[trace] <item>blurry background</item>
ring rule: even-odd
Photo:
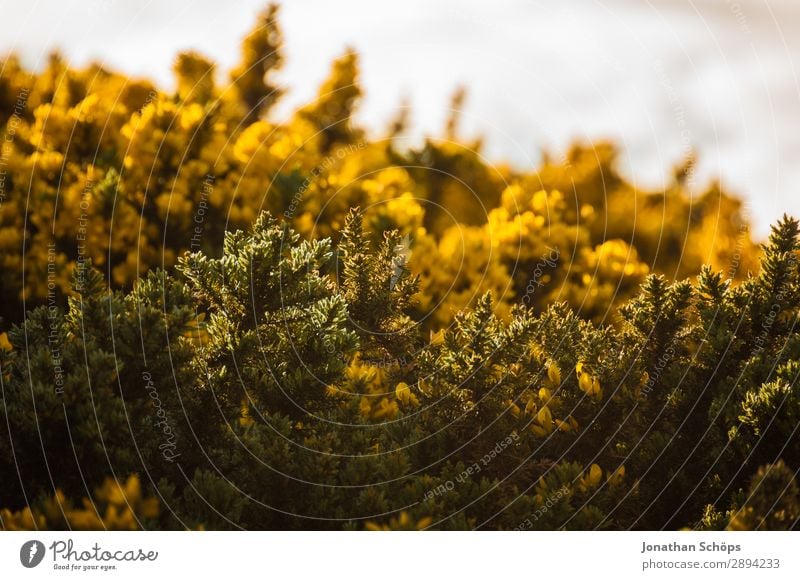
[[[621,145],[625,172],[642,187],[660,187],[673,166],[693,150],[700,155],[695,182],[699,191],[712,178],[745,198],[760,237],[784,210],[800,216],[800,85],[795,64],[800,64],[800,3],[795,0],[510,0],[499,2],[409,0],[373,2],[350,0],[289,0],[283,3],[280,21],[284,31],[286,64],[279,76],[289,92],[278,108],[278,116],[311,99],[334,57],[350,46],[360,53],[365,97],[359,115],[362,122],[377,132],[387,125],[405,97],[412,108],[412,137],[427,134],[441,135],[451,93],[461,84],[469,90],[462,123],[465,136],[485,135],[487,157],[521,166],[535,166],[545,148],[559,155],[572,140],[614,139]],[[27,66],[40,68],[49,52],[58,47],[75,66],[96,60],[131,74],[151,77],[170,87],[172,59],[179,50],[194,48],[218,61],[220,75],[237,61],[239,42],[265,4],[265,0],[149,0],[43,0],[27,2],[0,0],[3,23],[0,52],[16,51]]]

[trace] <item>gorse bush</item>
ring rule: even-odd
[[[89,258],[114,288],[130,289],[137,278],[155,267],[171,268],[186,250],[220,256],[225,231],[248,228],[263,209],[284,220],[306,239],[338,238],[350,207],[364,207],[366,221],[377,233],[396,229],[409,240],[409,266],[422,275],[417,314],[434,331],[448,324],[453,315],[490,289],[501,317],[523,298],[540,311],[554,300],[565,300],[585,317],[601,321],[611,307],[630,297],[648,270],[676,280],[696,274],[706,262],[740,280],[757,268],[757,255],[740,202],[711,185],[703,195],[690,196],[693,160],[678,166],[673,181],[661,192],[642,192],[625,180],[616,168],[617,150],[609,144],[573,146],[563,157],[548,155],[535,172],[488,164],[481,154],[481,140],[461,142],[457,112],[450,118],[443,139],[428,138],[420,146],[402,147],[406,120],[401,116],[382,132],[370,134],[353,119],[360,97],[357,56],[349,51],[336,60],[316,99],[279,123],[268,116],[282,92],[273,79],[283,60],[276,8],[268,8],[242,44],[240,61],[223,83],[213,63],[195,51],[181,54],[174,60],[175,92],[162,90],[147,81],[125,77],[96,64],[76,70],[55,53],[41,72],[27,71],[13,55],[3,61],[0,77],[0,125],[4,133],[0,166],[0,286],[4,299],[0,312],[7,325],[21,320],[25,308],[52,299],[64,306],[73,265]],[[557,263],[536,268],[557,250]],[[453,98],[456,111],[465,95]]]
[[[39,307],[9,333],[11,349],[2,350],[3,409],[12,437],[0,450],[4,473],[19,474],[2,488],[10,527],[25,521],[61,525],[73,520],[48,516],[54,504],[108,484],[104,479],[142,473],[162,509],[130,510],[127,516],[148,527],[275,528],[653,528],[690,526],[777,529],[797,524],[797,487],[800,342],[794,329],[800,315],[800,227],[789,217],[776,226],[765,249],[762,273],[738,285],[706,267],[695,284],[648,276],[637,296],[620,309],[620,324],[598,326],[575,315],[565,303],[554,303],[542,314],[517,306],[505,322],[496,316],[489,293],[434,336],[410,317],[418,284],[407,269],[396,270],[397,231],[376,237],[363,229],[364,213],[354,210],[345,221],[341,243],[303,240],[284,222],[262,213],[250,232],[228,232],[220,259],[198,252],[182,257],[173,276],[157,270],[137,282],[131,292],[110,291],[95,270],[77,271],[67,312]],[[54,387],[53,353],[59,353],[63,387]],[[8,515],[24,509],[23,498],[40,498],[29,515]]]
[[[574,146],[562,160],[546,157],[534,173],[486,164],[479,142],[460,144],[457,114],[448,121],[444,139],[404,148],[398,144],[406,122],[401,116],[378,138],[355,124],[358,64],[352,52],[336,60],[316,99],[279,124],[268,116],[281,91],[272,74],[282,63],[276,8],[270,7],[243,43],[241,58],[226,84],[218,84],[214,64],[196,52],[178,55],[174,94],[95,66],[75,71],[55,54],[41,73],[28,72],[11,56],[0,74],[0,119],[6,134],[0,159],[3,329],[0,339],[0,383],[6,436],[0,437],[0,521],[5,529],[628,529],[791,529],[800,519],[798,424],[800,417],[800,341],[794,328],[800,316],[800,227],[792,217],[780,221],[761,250],[751,241],[741,204],[713,185],[700,197],[689,196],[692,161],[680,166],[664,192],[640,192],[618,173],[612,145]]]

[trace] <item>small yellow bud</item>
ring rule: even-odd
[[[586,373],[581,373],[579,376],[579,388],[587,394],[591,395],[592,389],[592,384],[593,382],[591,377]]]
[[[376,407],[372,413],[372,419],[380,419],[385,417],[392,418],[396,416],[399,409],[396,403],[386,398],[381,398]]]
[[[408,385],[404,382],[399,382],[396,387],[395,392],[397,399],[406,404],[408,400],[411,393]]]
[[[625,469],[624,465],[620,465],[612,474],[609,474],[608,479],[609,485],[614,486],[621,484],[625,474]]]
[[[433,519],[429,516],[425,516],[418,521],[416,525],[416,529],[418,530],[422,530],[426,528],[432,524],[433,523]]]
[[[563,432],[568,432],[572,430],[571,426],[567,421],[556,419],[555,422],[559,430]]]
[[[411,390],[408,384],[404,382],[400,382],[396,387],[395,394],[398,400],[404,405],[414,406],[418,406],[419,402],[415,394]]]
[[[545,437],[547,436],[549,432],[545,430],[541,427],[535,424],[531,424],[531,429],[534,434],[539,437]]]
[[[539,399],[545,403],[550,400],[552,396],[552,393],[549,388],[541,387],[538,393]]]
[[[585,482],[588,487],[596,487],[600,482],[602,478],[602,470],[598,464],[592,464],[585,478]]]
[[[549,365],[547,370],[548,378],[553,385],[556,386],[560,385],[561,381],[561,372],[556,363],[551,361]]]
[[[551,412],[547,406],[543,406],[538,412],[536,416],[536,420],[539,425],[548,431],[548,432],[552,430],[552,416]]]
[[[369,417],[371,410],[371,406],[370,402],[367,397],[362,397],[359,404],[359,409],[362,416]]]

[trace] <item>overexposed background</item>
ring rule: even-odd
[[[544,148],[560,153],[572,140],[616,139],[622,147],[624,172],[643,187],[659,187],[672,167],[691,150],[699,152],[698,189],[714,178],[745,198],[760,236],[784,210],[800,216],[800,0],[511,0],[488,2],[456,0],[288,0],[283,3],[280,21],[284,31],[286,64],[279,78],[289,91],[276,113],[280,116],[312,98],[331,61],[349,46],[360,52],[366,96],[359,113],[362,122],[380,131],[406,97],[412,106],[413,133],[440,135],[451,93],[460,84],[470,91],[462,122],[466,136],[485,135],[488,156],[522,167],[535,167]],[[176,52],[194,48],[218,61],[222,74],[237,61],[239,42],[266,3],[261,0],[0,0],[0,54],[15,50],[29,67],[41,67],[50,51],[59,47],[76,66],[94,60],[135,75],[148,76],[172,87],[170,68]]]

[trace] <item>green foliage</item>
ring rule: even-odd
[[[201,311],[208,314],[208,320],[201,328],[203,345],[198,351],[195,361],[224,416],[229,419],[237,415],[243,404],[251,405],[259,413],[262,406],[300,417],[325,401],[327,384],[341,374],[345,367],[344,358],[357,350],[357,336],[347,328],[347,304],[345,298],[335,292],[332,280],[320,274],[333,257],[330,241],[299,241],[298,235],[266,214],[261,214],[249,236],[242,231],[226,234],[223,257],[211,260],[201,253],[190,254],[179,261],[178,270],[187,278],[189,291]]]
[[[33,498],[43,507],[57,484],[60,503],[103,485],[106,477],[147,473],[146,494],[160,499],[161,509],[137,523],[151,528],[270,529],[621,529],[634,528],[785,529],[797,527],[800,508],[797,489],[800,347],[795,329],[800,313],[799,223],[787,217],[776,225],[765,249],[762,272],[738,285],[706,267],[695,284],[650,276],[612,324],[595,325],[561,302],[539,312],[519,306],[504,321],[487,293],[441,332],[428,334],[413,317],[418,280],[407,269],[399,232],[366,229],[363,211],[352,210],[337,241],[303,239],[287,224],[263,212],[249,231],[228,232],[220,258],[197,252],[181,256],[175,274],[153,270],[129,291],[110,290],[88,261],[75,271],[68,310],[39,306],[9,333],[11,348],[0,348],[2,410],[12,438],[0,441],[0,470],[20,476],[0,489],[7,527],[37,526],[43,512],[23,512]]]

